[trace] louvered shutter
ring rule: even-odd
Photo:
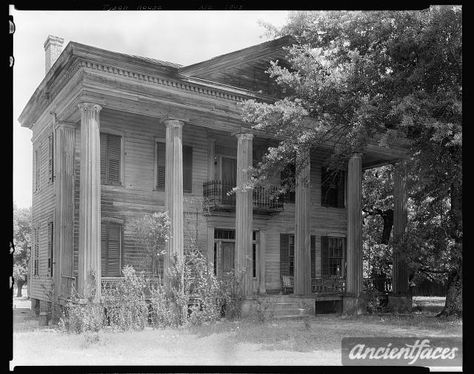
[[[107,274],[108,246],[108,225],[103,223],[101,226],[101,275],[104,277],[108,276]]]
[[[347,271],[347,238],[345,237],[343,241],[344,248],[343,251],[343,261],[342,259],[343,267],[342,265],[343,271],[342,276],[344,276],[344,278]]]
[[[311,236],[311,279],[316,278],[315,266],[316,250],[316,238],[315,236]]]
[[[290,275],[290,271],[289,270],[290,266],[289,259],[289,235],[287,234],[280,234],[280,274],[281,276],[286,275]]]
[[[183,191],[188,193],[192,192],[192,161],[193,148],[190,146],[183,146]]]
[[[121,226],[117,224],[110,224],[108,232],[108,248],[107,271],[109,275],[113,277],[117,277],[121,275],[120,262],[120,257],[121,235]]]
[[[107,184],[107,153],[107,134],[100,133],[100,168],[101,180],[101,184]]]
[[[116,185],[120,185],[121,163],[121,138],[120,136],[108,134],[107,154],[108,162],[108,180],[109,184]]]
[[[102,276],[107,277],[119,277],[121,274],[120,262],[121,256],[121,225],[113,223],[107,223],[102,225],[101,240],[101,264]]]
[[[48,138],[48,179],[50,182],[54,181],[54,137],[52,133]]]
[[[322,236],[321,239],[321,264],[322,276],[328,276],[329,274],[329,238],[326,236]]]
[[[156,160],[157,164],[156,185],[156,189],[159,190],[164,190],[165,188],[166,161],[166,145],[165,143],[157,142],[156,145]]]
[[[41,163],[40,157],[41,153],[40,152],[40,148],[35,151],[35,191],[38,191],[40,186],[40,161]]]
[[[48,275],[52,277],[53,275],[53,239],[54,233],[53,222],[49,222],[48,225]]]

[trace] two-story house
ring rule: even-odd
[[[247,168],[262,156],[269,144],[275,141],[271,135],[254,131],[243,123],[239,114],[239,104],[248,99],[270,102],[278,96],[276,85],[265,72],[271,60],[284,60],[283,46],[292,42],[290,37],[280,38],[188,66],[114,52],[71,42],[62,51],[62,38],[49,36],[45,44],[47,73],[19,117],[20,125],[32,129],[33,159],[33,244],[31,256],[30,296],[35,306],[48,307],[48,293],[52,291],[55,301],[62,302],[69,296],[73,285],[85,298],[90,292],[89,281],[99,286],[103,281],[121,276],[121,268],[126,265],[148,270],[141,251],[127,227],[127,222],[146,213],[169,211],[172,237],[168,244],[169,254],[182,256],[186,245],[192,242],[205,252],[217,275],[232,269],[246,270],[245,293],[249,296],[281,293],[283,276],[294,278],[293,294],[311,298],[325,290],[325,279],[342,279],[343,288],[331,282],[346,311],[357,310],[362,292],[361,183],[363,169],[398,161],[403,158],[403,150],[370,145],[363,153],[353,155],[337,180],[326,181],[323,163],[331,148],[320,147],[311,151],[310,161],[300,178],[309,177],[310,185],[296,182],[296,191],[276,200],[271,198],[269,189],[241,190],[229,195],[228,190],[247,181]],[[403,178],[400,174],[396,198],[396,231],[403,230],[404,200]],[[406,273],[400,265],[398,293],[405,293]]]

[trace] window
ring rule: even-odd
[[[344,276],[345,246],[345,238],[339,237],[335,237],[321,236],[321,256],[322,276]]]
[[[53,222],[48,222],[48,276],[52,277],[53,275],[53,253],[54,233],[54,229]]]
[[[187,193],[191,193],[192,191],[192,174],[193,152],[193,148],[190,146],[183,145],[183,192]]]
[[[286,185],[293,190],[288,190],[283,196],[285,202],[288,203],[294,203],[295,201],[295,193],[294,189],[295,185],[295,164],[291,163],[284,168],[280,175],[280,177],[282,184]]]
[[[166,161],[166,143],[157,141],[156,144],[156,176],[155,187],[157,190],[164,191],[165,189],[165,183]]]
[[[294,248],[295,240],[294,234],[280,234],[280,274],[285,275],[294,276]]]
[[[157,140],[156,145],[156,175],[155,188],[158,190],[165,191],[166,171],[166,143]],[[183,192],[188,193],[192,193],[192,175],[193,153],[193,147],[185,145],[184,144],[182,148],[183,156]]]
[[[336,173],[331,171],[326,168],[322,168],[321,177],[321,205],[327,207],[344,208],[344,171],[339,171]]]
[[[294,276],[294,258],[295,242],[295,238],[294,234],[280,234],[280,271],[281,275],[285,275]],[[311,255],[311,277],[314,278],[316,277],[315,272],[315,236],[311,236],[311,249],[310,247]]]
[[[40,184],[40,149],[36,149],[34,153],[34,174],[35,172],[34,179],[34,190],[35,192],[39,190]]]
[[[114,135],[106,133],[100,133],[100,141],[101,179],[101,183],[105,185],[121,185],[121,149],[122,137],[118,135]]]
[[[55,177],[54,172],[54,136],[52,133],[48,138],[48,178],[49,182],[53,182]]]
[[[34,235],[33,262],[33,275],[38,277],[39,273],[39,228],[34,228]]]
[[[117,277],[121,276],[121,257],[122,235],[122,225],[117,223],[109,222],[103,222],[101,228],[101,271],[103,277]]]

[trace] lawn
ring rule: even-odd
[[[300,321],[269,321],[262,323],[247,321],[220,321],[214,324],[180,329],[160,329],[154,330],[150,328],[135,332],[121,332],[103,331],[97,334],[77,335],[64,333],[50,327],[38,327],[37,321],[16,310],[13,341],[14,355],[13,365],[337,365],[341,364],[340,346],[342,337],[375,336],[449,336],[458,337],[462,336],[462,321],[440,321],[435,317],[432,308],[424,312],[421,306],[420,311],[408,316],[395,316],[391,315],[373,316],[345,317],[336,315],[320,315],[312,317],[307,323]]]

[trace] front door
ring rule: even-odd
[[[219,241],[216,243],[217,257],[217,273],[218,277],[222,277],[225,273],[230,272],[234,270],[234,265],[235,243],[233,242]]]

